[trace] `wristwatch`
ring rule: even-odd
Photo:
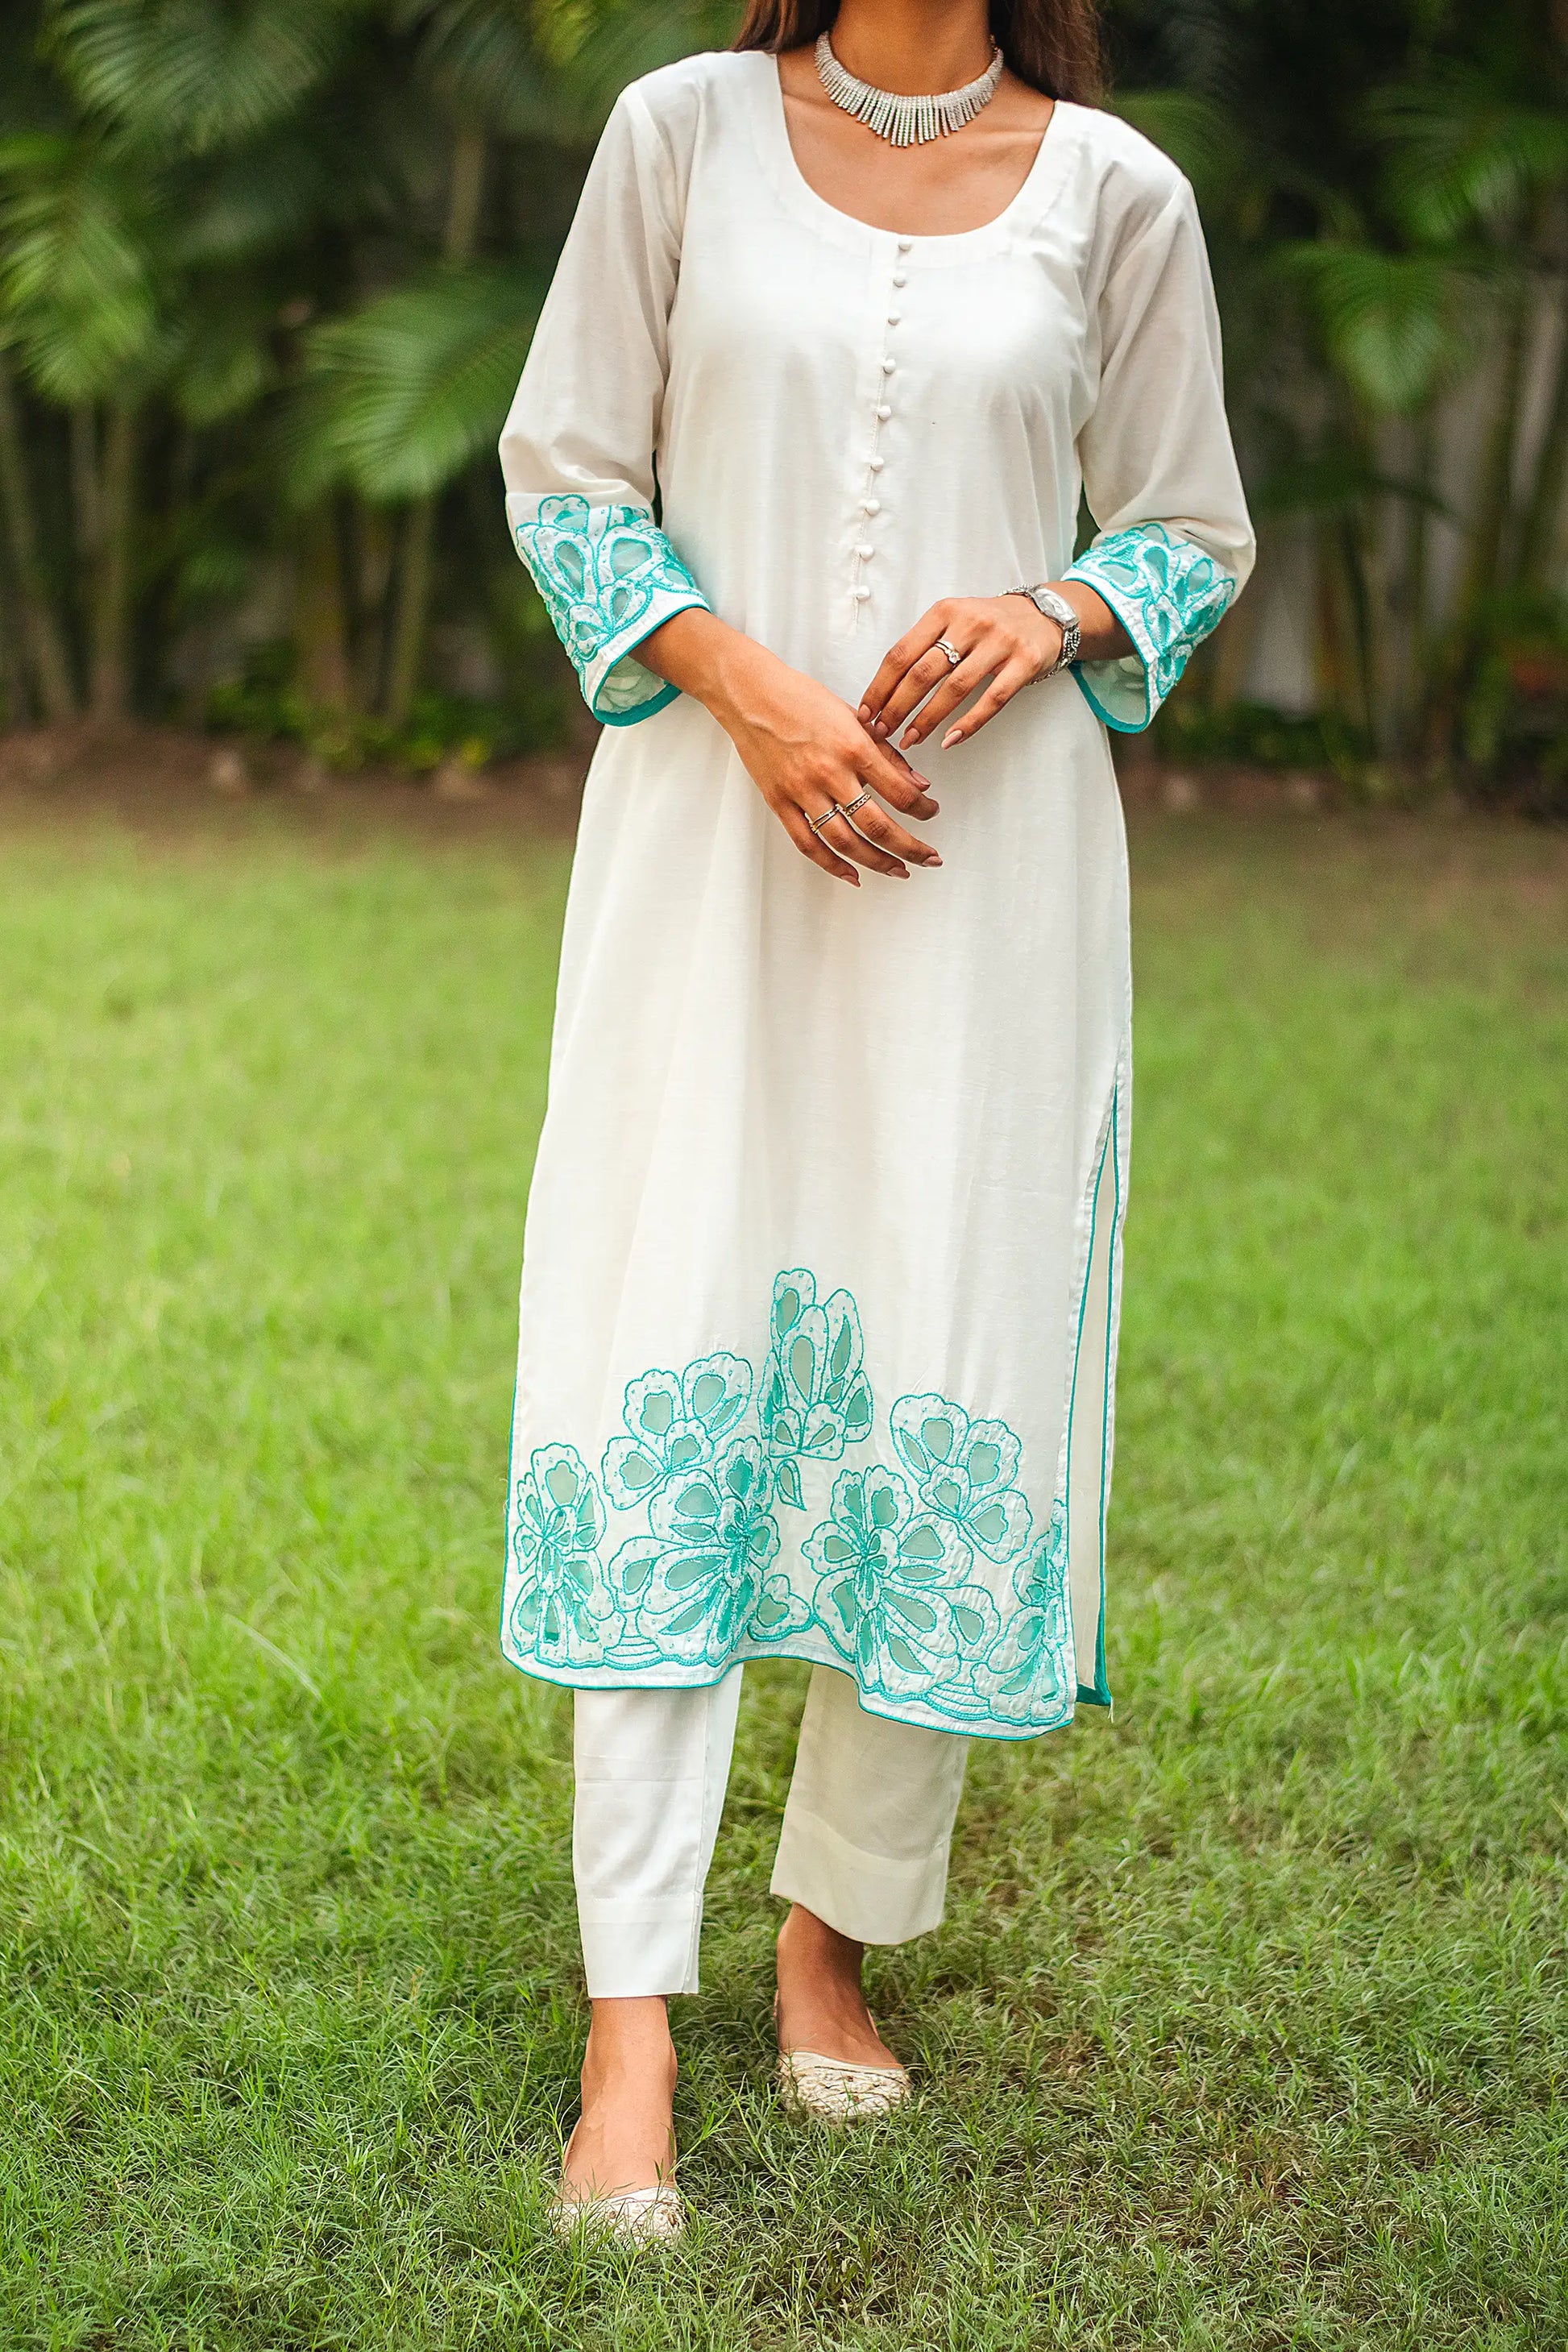
[[[1078,658],[1081,636],[1080,622],[1068,600],[1052,588],[1043,583],[1031,586],[1017,586],[1004,593],[1026,596],[1044,615],[1056,621],[1062,631],[1061,643],[1055,661],[1036,674],[1031,683],[1040,682],[1072,664]]]

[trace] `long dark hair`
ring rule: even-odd
[[[1103,94],[1104,74],[1097,0],[989,0],[992,33],[1013,73],[1050,98],[1094,105]],[[749,0],[734,48],[779,53],[812,42],[835,22],[839,0]]]

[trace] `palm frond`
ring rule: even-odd
[[[729,46],[738,26],[742,10],[731,0],[669,0],[669,5],[651,8],[645,0],[584,0],[584,5],[542,10],[542,36],[564,90],[589,129],[602,123],[627,82],[687,56]]]
[[[544,291],[544,274],[528,266],[444,268],[379,299],[353,316],[321,326],[309,341],[309,383],[298,420],[291,470],[295,496],[307,502],[334,480],[351,481],[371,502],[397,502],[437,489],[499,434]]]
[[[421,62],[444,88],[454,109],[505,137],[551,137],[560,132],[561,94],[533,37],[532,11],[525,0],[395,0],[394,22],[419,36]]]
[[[49,16],[49,48],[66,82],[84,108],[153,141],[172,141],[195,152],[209,152],[231,141],[252,136],[286,117],[338,61],[359,0],[252,0],[243,7],[214,8],[207,0],[54,0]]]
[[[1473,339],[1466,332],[1465,309],[1479,289],[1474,275],[1460,269],[1444,257],[1428,253],[1390,254],[1373,247],[1327,239],[1282,248],[1279,268],[1308,288],[1331,358],[1351,388],[1372,408],[1392,414],[1415,409],[1465,369],[1474,356]]]
[[[158,322],[149,238],[151,208],[145,188],[101,142],[37,135],[0,142],[0,330],[19,352],[33,383],[48,398],[67,403],[95,396],[113,387],[122,371],[146,360],[154,345]]]
[[[1384,90],[1369,100],[1364,112],[1368,126],[1391,147],[1386,180],[1394,207],[1418,237],[1436,242],[1455,238],[1479,223],[1504,233],[1515,226],[1531,193],[1568,184],[1568,110],[1560,104],[1524,104],[1476,73],[1447,73],[1426,83]]]
[[[1115,93],[1110,109],[1160,148],[1188,178],[1204,206],[1222,205],[1244,181],[1248,168],[1248,143],[1238,123],[1222,105],[1192,90],[1159,90]]]

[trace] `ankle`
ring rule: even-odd
[[[672,2086],[678,2072],[678,2059],[669,2030],[666,2005],[662,1998],[600,1999],[593,2001],[590,2028],[584,2056],[583,2074],[599,2080],[628,2076],[658,2082],[667,2079]]]
[[[784,1968],[859,1991],[865,1946],[843,1935],[801,1906],[795,1904],[787,1916],[778,1937],[778,1957]]]

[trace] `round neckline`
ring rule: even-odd
[[[958,259],[971,255],[981,244],[1004,240],[1018,215],[1037,194],[1062,141],[1058,135],[1065,103],[1057,99],[1026,175],[1007,205],[990,220],[971,229],[933,234],[880,227],[838,207],[818,194],[803,173],[790,140],[783,85],[776,57],[767,52],[752,52],[761,71],[757,77],[763,113],[763,150],[779,195],[841,239],[876,239],[892,243],[912,257]]]

